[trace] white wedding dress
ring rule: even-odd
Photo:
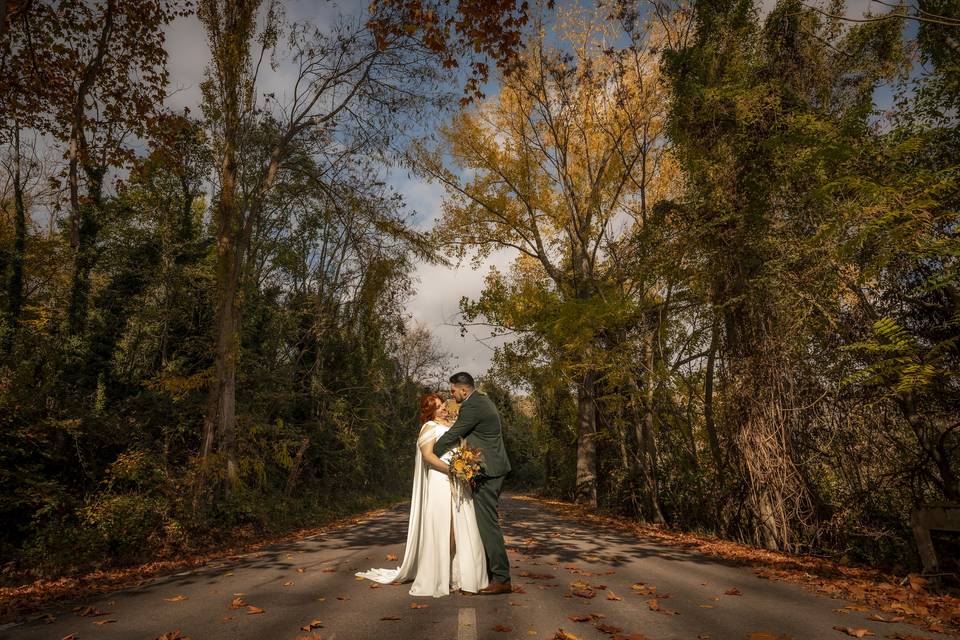
[[[460,504],[452,498],[450,480],[445,473],[429,467],[422,459],[420,447],[429,442],[435,442],[449,427],[429,420],[423,425],[418,440],[409,521],[405,550],[401,566],[395,569],[378,568],[354,574],[382,584],[413,581],[409,595],[442,597],[457,589],[475,593],[488,585],[486,560],[477,524],[472,498],[468,493]],[[450,533],[451,521],[454,530],[455,550],[454,558],[450,558]],[[441,458],[447,461],[452,453],[448,452]]]

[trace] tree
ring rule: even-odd
[[[1,90],[2,110],[15,127],[32,128],[49,133],[66,147],[66,179],[69,195],[68,236],[75,255],[67,322],[68,333],[79,334],[85,327],[90,287],[89,276],[98,258],[97,238],[104,204],[104,186],[110,170],[128,164],[133,154],[127,142],[131,136],[145,137],[157,107],[162,101],[167,82],[163,27],[181,12],[179,0],[118,2],[113,0],[92,3],[79,0],[62,0],[56,3],[29,2],[18,8],[9,41],[5,41],[4,66],[10,73]]]
[[[521,254],[509,279],[493,273],[478,304],[463,303],[468,319],[483,316],[493,325],[538,336],[573,379],[578,398],[577,499],[596,505],[596,384],[605,360],[597,333],[604,313],[615,313],[620,299],[611,279],[616,263],[611,256],[622,239],[621,216],[634,216],[639,225],[648,213],[647,199],[663,177],[663,152],[659,126],[663,98],[653,77],[657,71],[647,47],[658,37],[648,30],[636,45],[618,54],[596,52],[609,27],[601,17],[570,17],[569,52],[547,45],[542,29],[533,38],[518,70],[503,77],[498,99],[462,113],[442,133],[446,147],[438,152],[421,151],[416,164],[424,174],[441,182],[449,191],[443,218],[434,233],[463,256],[468,250],[481,258],[495,248],[511,248]],[[457,167],[477,173],[473,179],[465,182],[444,165],[442,152],[448,152]]]
[[[376,41],[364,26],[341,21],[327,33],[305,24],[292,26],[289,32],[289,55],[298,72],[290,102],[281,106],[269,95],[261,102],[256,89],[261,62],[276,45],[283,27],[276,3],[270,2],[263,11],[264,28],[256,31],[262,2],[238,0],[204,0],[199,3],[199,15],[207,32],[212,58],[204,88],[205,110],[211,130],[218,181],[213,223],[217,228],[217,306],[215,316],[215,371],[205,414],[201,465],[206,467],[217,437],[225,455],[228,486],[236,486],[236,371],[240,352],[241,300],[242,278],[249,270],[255,249],[250,242],[265,213],[265,207],[289,161],[296,158],[296,151],[306,151],[324,159],[320,167],[334,171],[356,152],[375,153],[387,129],[380,120],[408,104],[419,102],[419,97],[399,86],[398,79],[408,73],[424,72],[418,50],[397,39]],[[260,48],[254,61],[255,44]]]

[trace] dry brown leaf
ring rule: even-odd
[[[834,626],[833,629],[841,632],[853,637],[859,638],[874,635],[870,630],[863,628],[857,628],[846,626]]]
[[[387,554],[386,556],[386,560],[389,561],[394,562],[392,561],[397,561],[398,557],[394,554]]]
[[[164,600],[168,602],[179,602],[184,601],[188,599],[186,596],[182,595],[178,595],[171,598],[165,598]]]
[[[154,640],[190,640],[190,638],[186,636],[182,636],[180,630],[169,631],[163,634]]]
[[[61,639],[64,640],[76,640],[77,638],[76,634],[72,633]]]
[[[247,604],[241,597],[237,596],[232,599],[230,606],[231,609],[239,609],[243,608],[247,606]]]
[[[92,606],[78,607],[74,607],[73,611],[80,617],[93,617],[107,615],[107,612],[100,611],[100,610]]]
[[[115,619],[103,619],[105,620],[101,620],[93,621],[93,624],[100,625],[104,625],[117,622],[117,620]]]
[[[607,591],[606,599],[610,601],[618,601],[622,600],[622,598],[614,593],[611,589]]]
[[[253,605],[247,605],[247,615],[256,615],[265,613],[264,609],[257,607]]]
[[[287,587],[294,586],[294,581],[286,581],[288,582],[284,582],[282,586]]]
[[[727,595],[736,596],[741,596],[743,595],[741,591],[736,587],[731,587],[731,588],[723,592]]]
[[[400,617],[396,616],[384,616],[379,619],[382,621],[397,621],[401,619]]]
[[[513,585],[512,588],[512,593],[526,594],[526,592],[524,588],[520,585]]]
[[[307,632],[311,631],[316,628],[319,628],[323,626],[321,619],[315,619],[304,625],[300,629]]]
[[[508,633],[513,631],[512,627],[500,624],[496,624],[498,625],[493,626],[491,630],[502,633]]]
[[[336,599],[340,601],[345,601],[350,600],[350,598],[346,596],[337,596]]]
[[[429,605],[415,602],[414,602],[410,604],[410,609],[423,609],[428,608]]]
[[[580,640],[576,635],[566,632],[561,628],[555,633],[551,640]]]
[[[369,586],[370,589],[377,589],[381,587],[381,584],[375,582],[371,582],[371,583]]]
[[[878,614],[873,614],[867,618],[868,620],[889,623],[897,623],[903,621],[906,617],[901,615],[890,617],[892,618],[886,618]]]
[[[297,573],[304,573],[306,569],[302,567],[299,567],[296,569]]]
[[[619,633],[623,629],[610,625],[603,623],[595,625],[595,628],[603,633],[611,635]]]
[[[337,571],[337,569],[333,567],[328,567],[323,569],[322,570],[323,573],[332,573]]]
[[[592,617],[589,615],[570,615],[566,616],[572,621],[577,622],[584,622],[592,620]]]

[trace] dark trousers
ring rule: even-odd
[[[501,492],[504,476],[484,478],[473,495],[474,505],[479,532],[484,548],[487,564],[488,577],[493,581],[502,582],[510,582],[510,564],[506,551],[502,532],[499,524],[498,511],[499,497]]]

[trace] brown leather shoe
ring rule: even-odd
[[[508,593],[512,593],[512,586],[510,582],[495,582],[495,581],[479,591],[479,594],[486,595],[492,595]]]

